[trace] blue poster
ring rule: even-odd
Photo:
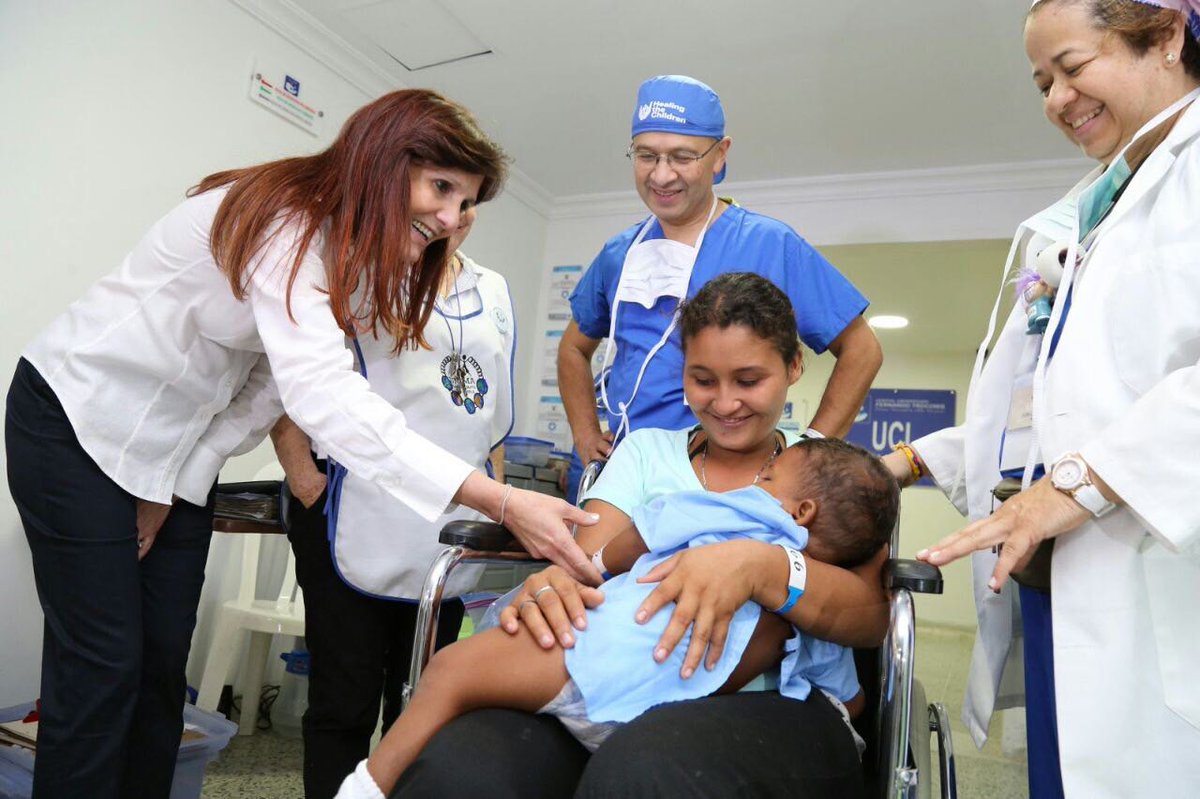
[[[845,439],[880,456],[892,451],[897,444],[911,441],[944,428],[954,426],[956,422],[956,392],[952,390],[870,389],[864,404]],[[917,485],[932,486],[932,480],[924,477]]]

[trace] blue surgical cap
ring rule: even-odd
[[[632,120],[632,137],[647,132],[662,132],[720,139],[725,136],[725,119],[719,96],[713,89],[698,80],[683,75],[664,75],[649,79],[640,85]],[[719,183],[725,178],[724,166],[713,182]]]

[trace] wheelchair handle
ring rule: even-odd
[[[936,566],[921,561],[902,559],[891,559],[884,566],[884,584],[890,590],[907,589],[915,593],[942,594],[944,583],[940,569]]]

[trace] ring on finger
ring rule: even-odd
[[[532,601],[537,602],[537,601],[543,593],[554,590],[552,585],[546,585],[534,592],[532,596]]]
[[[537,605],[536,599],[526,599],[518,604],[518,613],[527,605]]]

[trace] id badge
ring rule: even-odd
[[[1022,472],[1025,468],[1032,443],[1033,399],[1032,372],[1018,376],[1014,381],[1005,431],[1001,444],[1000,469],[1002,475],[1013,471]]]

